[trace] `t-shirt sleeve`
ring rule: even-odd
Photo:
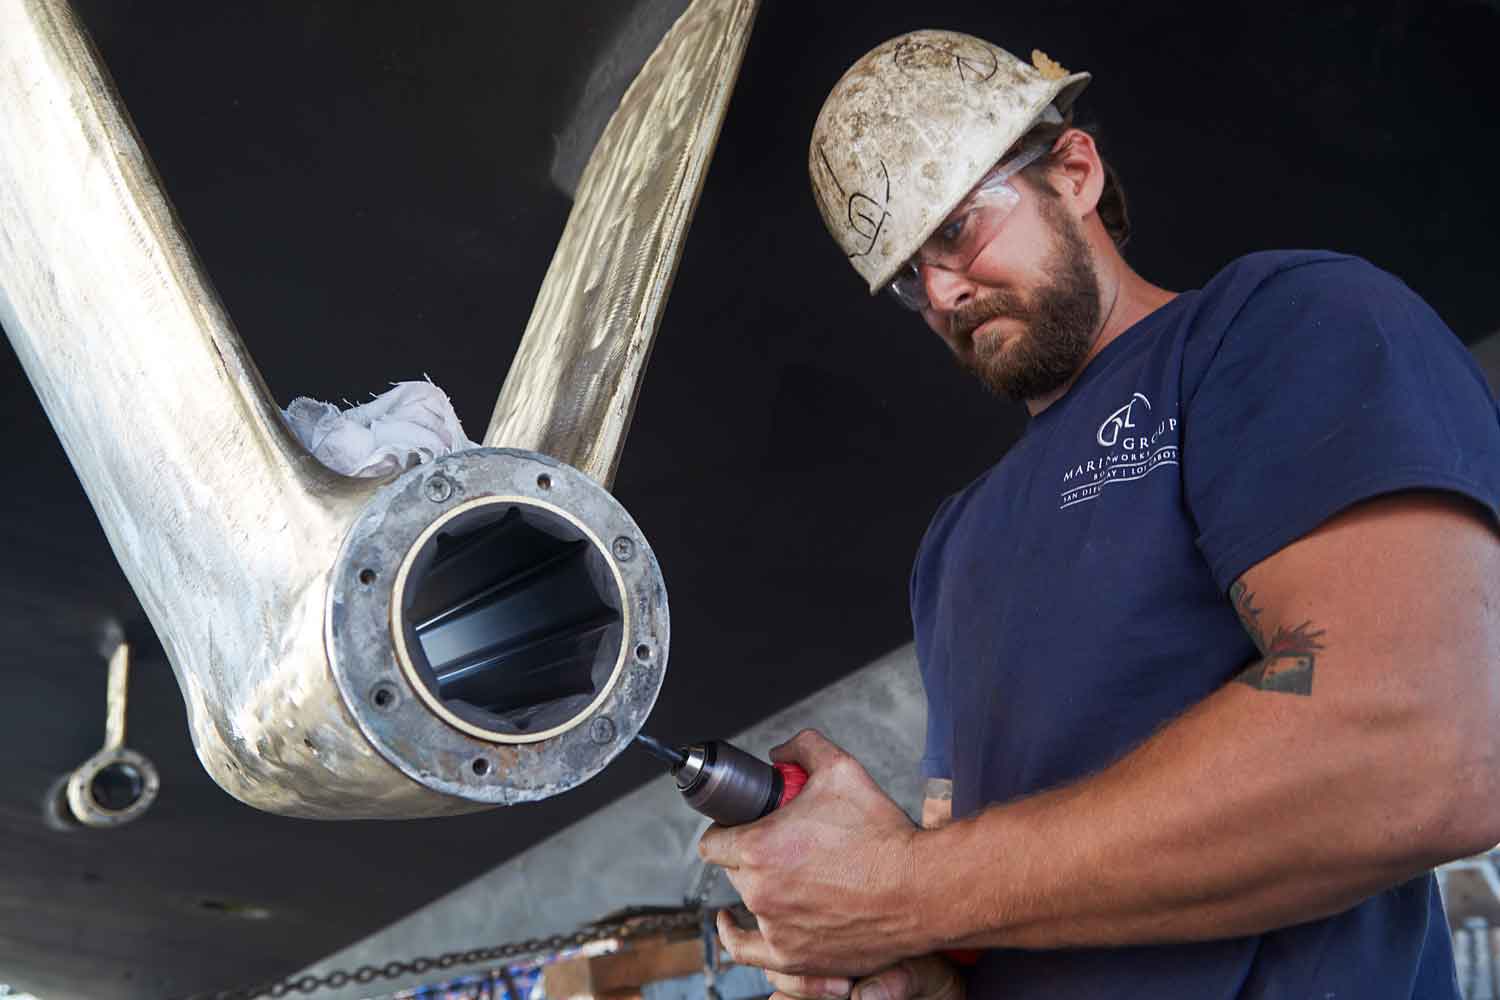
[[[1219,586],[1226,589],[1246,570],[1356,502],[1406,489],[1435,489],[1468,496],[1495,515],[1500,508],[1500,414],[1483,376],[1460,341],[1425,303],[1396,278],[1356,258],[1324,259],[1279,271],[1260,285],[1226,327],[1196,385],[1184,385],[1182,471],[1187,502],[1196,523],[1199,544]]]

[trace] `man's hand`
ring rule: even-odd
[[[965,990],[963,981],[956,968],[940,956],[931,955],[908,959],[878,973],[852,983],[849,979],[807,976],[768,972],[767,976],[776,992],[770,1000],[841,1000],[845,997],[855,1000],[964,1000]]]
[[[937,943],[925,939],[908,879],[915,826],[854,759],[816,732],[807,730],[770,753],[775,762],[799,762],[809,774],[807,786],[793,802],[757,823],[732,828],[712,827],[704,834],[698,849],[704,860],[722,867],[759,923],[759,930],[742,930],[723,912],[717,921],[721,940],[736,962],[782,973],[814,973],[819,976],[862,975],[890,966],[893,959],[930,952]]]

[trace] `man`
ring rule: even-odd
[[[1122,197],[1089,135],[1068,125],[1072,103],[1087,80],[1034,53],[1033,66],[970,36],[920,31],[878,46],[839,81],[818,119],[809,156],[815,192],[829,229],[872,290],[891,289],[990,387],[1024,401],[1031,424],[1003,461],[939,509],[911,578],[916,646],[929,698],[927,829],[917,830],[853,760],[815,733],[803,733],[773,756],[802,763],[811,777],[798,800],[753,826],[708,831],[700,853],[725,868],[759,922],[755,931],[719,919],[720,934],[736,960],[764,967],[787,996],[1047,998],[1456,997],[1452,956],[1431,866],[1500,842],[1500,598],[1500,417],[1478,370],[1434,313],[1394,278],[1357,259],[1326,253],[1258,253],[1232,263],[1200,290],[1175,295],[1143,280],[1118,253],[1129,227]],[[978,964],[960,971],[941,952],[979,948]]]

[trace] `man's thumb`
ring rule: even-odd
[[[860,982],[850,1000],[944,1000],[959,1000],[962,996],[960,981],[952,965],[939,957],[929,956],[905,960]]]

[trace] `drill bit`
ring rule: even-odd
[[[635,741],[650,753],[666,762],[675,770],[687,762],[687,755],[680,750],[669,746],[643,732],[638,732],[635,737]]]

